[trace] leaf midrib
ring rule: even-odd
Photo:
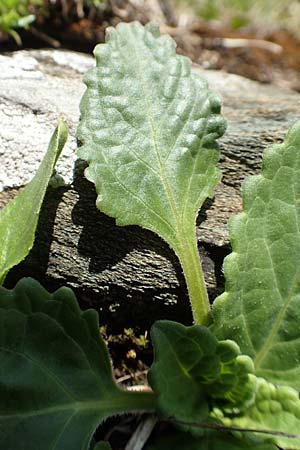
[[[41,416],[55,414],[59,412],[68,411],[75,413],[95,410],[101,412],[115,411],[123,406],[124,402],[109,396],[109,399],[105,400],[99,400],[85,401],[85,400],[66,403],[56,406],[45,407],[37,410],[32,410],[28,412],[21,412],[17,411],[12,414],[0,414],[0,419],[9,419],[21,417],[25,418],[28,417]]]
[[[140,197],[136,193],[129,189],[127,185],[122,182],[115,172],[113,172],[107,159],[105,154],[102,151],[102,156],[106,164],[106,166],[110,171],[112,175],[120,186],[140,203],[142,203],[145,209],[147,210],[155,216],[160,220],[165,223],[168,229],[169,228],[171,233],[176,231],[171,223],[152,208]],[[127,150],[132,153],[137,159],[139,161],[143,164],[154,173],[156,174],[155,170],[147,163],[142,159],[135,154],[137,153],[128,147],[127,146]],[[105,120],[107,125],[108,125],[112,132],[115,130],[111,127],[109,120],[107,120],[105,112],[102,107],[102,114]],[[156,227],[150,230],[157,233]],[[101,102],[99,97],[99,104],[101,108]]]
[[[135,44],[131,47],[134,49],[136,57],[136,65],[139,75],[140,84],[144,95],[143,97],[147,106],[147,111],[150,113],[146,115],[149,126],[151,133],[152,147],[158,163],[161,181],[166,193],[175,223],[175,227],[174,228],[176,240],[180,237],[179,230],[179,215],[174,197],[164,170],[164,166],[162,163],[159,150],[157,146],[156,129],[155,123],[153,118],[152,105],[149,100],[149,93],[146,85],[143,81],[143,75],[141,69],[140,63],[141,59],[137,57]]]
[[[67,387],[57,376],[51,369],[40,362],[40,361],[33,358],[29,354],[24,351],[22,354],[22,352],[0,346],[0,351],[7,353],[12,353],[18,356],[27,360],[34,365],[52,381],[56,386],[59,386],[62,391],[66,396],[75,401],[75,399],[71,391]],[[94,376],[95,385],[95,389],[98,388],[100,392],[103,388],[103,384],[98,385],[98,379],[99,375],[92,367],[88,358],[80,344],[76,341],[70,336],[69,337],[72,342],[80,352],[88,366],[86,369],[88,371]],[[23,342],[27,332],[28,320],[26,320],[25,332],[23,338]],[[57,322],[55,323],[59,325],[60,329],[63,329]],[[43,313],[36,313],[41,314],[46,315]]]

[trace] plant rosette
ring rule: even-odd
[[[155,413],[162,420],[174,424],[174,433],[149,440],[144,447],[148,450],[193,450],[300,449],[300,304],[300,122],[293,125],[282,144],[273,146],[264,153],[261,175],[249,178],[243,185],[243,211],[230,221],[232,252],[225,260],[226,290],[210,307],[199,257],[195,232],[196,216],[206,198],[212,195],[221,175],[217,166],[219,155],[217,140],[225,132],[226,124],[220,113],[221,102],[200,76],[192,71],[190,60],[176,54],[175,44],[170,37],[161,35],[153,23],[145,26],[135,22],[107,30],[106,42],[95,48],[96,67],[87,73],[84,80],[88,87],[81,101],[81,118],[77,135],[82,144],[77,155],[87,162],[86,177],[96,185],[98,209],[116,219],[118,226],[139,225],[158,234],[172,247],[180,262],[186,280],[194,321],[191,327],[165,320],[156,322],[150,330],[155,357],[148,375],[151,392],[130,392],[117,386],[106,346],[100,336],[96,310],[81,311],[72,291],[64,287],[51,294],[33,279],[23,279],[11,290],[0,287],[0,340],[1,344],[0,395],[2,402],[0,421],[0,448],[7,450],[110,450],[109,442],[91,443],[95,430],[107,417],[124,413]],[[38,174],[19,196],[0,213],[0,278],[2,282],[10,268],[23,259],[31,249],[40,206],[55,163],[66,139],[65,126],[60,124],[53,137]]]

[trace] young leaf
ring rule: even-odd
[[[224,432],[207,432],[205,436],[198,438],[192,436],[188,433],[180,432],[177,430],[166,436],[155,439],[153,443],[147,446],[145,450],[204,450],[276,450],[277,448],[272,442],[253,437],[240,437],[240,438],[232,436]]]
[[[237,342],[242,352],[249,355],[254,361],[256,375],[276,384],[288,385],[300,391],[300,266],[299,262],[300,248],[300,123],[296,123],[289,132],[283,144],[273,146],[264,153],[262,175],[250,177],[243,186],[243,203],[244,211],[230,221],[230,230],[233,253],[225,259],[224,268],[226,279],[226,292],[215,301],[213,308],[214,320],[213,329],[219,339],[231,339]]]
[[[259,430],[266,430],[296,435],[299,438],[295,438],[280,436],[270,436],[273,442],[283,449],[300,450],[300,402],[298,392],[289,387],[283,386],[276,386],[259,377],[258,380],[258,390],[255,399],[255,403],[246,410],[243,414],[236,417],[229,418],[223,420],[226,425]]]
[[[116,413],[135,410],[154,410],[153,396],[149,394],[128,393],[119,389],[114,382],[107,350],[99,335],[97,315],[95,311],[81,311],[71,290],[63,288],[51,295],[36,282],[30,279],[24,279],[11,291],[0,287],[0,395],[1,401],[0,424],[0,448],[11,450],[61,450],[87,449],[96,427],[107,417]]]
[[[219,179],[219,171],[216,167],[219,155],[216,139],[224,133],[225,121],[220,115],[220,102],[217,96],[208,90],[207,84],[198,74],[191,71],[191,62],[186,58],[175,54],[175,44],[169,36],[160,36],[159,31],[152,25],[144,27],[140,23],[119,24],[116,29],[109,29],[105,44],[98,45],[95,50],[97,67],[86,74],[85,81],[88,87],[81,103],[81,122],[78,129],[78,137],[83,144],[77,155],[90,163],[85,176],[95,184],[98,194],[97,205],[101,211],[115,218],[118,225],[139,225],[156,233],[168,242],[179,258],[186,277],[196,323],[209,322],[209,305],[200,265],[195,236],[195,222],[198,211],[206,198],[212,195],[215,186]]]
[[[47,186],[51,177],[54,167],[67,139],[67,129],[65,123],[61,120],[50,141],[47,152],[35,176],[19,195],[15,198],[4,208],[0,212],[0,284],[2,284],[9,270],[25,258],[33,246],[35,231],[41,206],[43,201]]]
[[[253,365],[249,357],[240,356],[239,347],[233,341],[225,341],[219,342],[207,328],[196,325],[189,327],[170,321],[159,321],[154,324],[151,331],[152,340],[154,347],[154,362],[149,373],[149,381],[158,398],[158,402],[163,416],[185,421],[196,422],[205,421],[209,416],[211,404],[219,404],[230,409],[244,408],[253,402],[256,388],[256,378],[251,375]]]

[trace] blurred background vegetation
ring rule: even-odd
[[[213,24],[221,22],[234,30],[249,26],[256,26],[270,29],[280,27],[288,30],[299,37],[300,33],[300,0],[176,0],[170,1],[178,14],[189,14]],[[0,0],[0,30],[4,33],[11,36],[20,44],[20,38],[18,30],[32,26],[35,21],[45,20],[55,12],[62,15],[65,20],[76,20],[97,15],[98,13],[111,6],[110,0]],[[136,0],[132,3],[143,3],[142,0]],[[117,4],[123,2],[113,2]],[[165,3],[161,0],[160,3]]]
[[[61,48],[91,53],[96,43],[103,42],[106,26],[114,26],[121,21],[129,22],[135,20],[145,23],[151,20],[158,22],[162,32],[170,34],[177,42],[178,52],[188,56],[196,63],[207,69],[234,73],[264,83],[273,83],[300,91],[300,0],[0,0],[0,51],[13,51],[24,48],[42,48],[46,47]]]
[[[252,25],[252,26],[274,28],[283,27],[299,36],[300,34],[300,0],[175,0],[178,7],[183,10],[188,10],[199,17],[210,22],[221,21],[234,29]]]
[[[0,30],[4,33],[11,35],[20,45],[20,39],[19,35],[16,30],[20,28],[27,28],[35,19],[35,15],[32,13],[35,12],[35,7],[42,5],[43,0],[0,0]]]
[[[96,13],[98,9],[103,9],[103,6],[105,6],[106,0],[0,0],[0,31],[4,34],[11,36],[20,46],[21,44],[21,39],[18,31],[21,29],[28,29],[37,20],[40,22],[44,22],[48,18],[54,14],[61,15],[65,21],[75,20],[75,21],[91,14],[91,12]]]

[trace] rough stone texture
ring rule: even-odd
[[[76,146],[75,132],[79,116],[79,102],[85,88],[82,82],[82,74],[93,65],[93,59],[86,55],[54,50],[40,50],[38,51],[25,51],[17,52],[11,56],[0,56],[0,156],[1,160],[0,171],[0,191],[4,189],[22,185],[28,181],[35,172],[47,148],[48,142],[60,116],[65,117],[70,132],[70,136],[57,168],[66,181],[70,183],[73,178],[73,167],[76,158],[75,154]]]
[[[136,227],[118,228],[113,221],[95,209],[95,193],[92,185],[83,178],[81,164],[76,165],[75,178],[72,182],[76,143],[75,132],[79,117],[79,102],[85,86],[81,82],[82,72],[93,65],[93,59],[88,56],[65,51],[45,50],[22,52],[9,56],[0,56],[0,192],[0,206],[6,203],[33,174],[46,149],[49,138],[60,114],[64,116],[70,129],[70,138],[58,168],[67,184],[59,189],[49,189],[42,212],[34,249],[24,263],[12,271],[7,280],[7,285],[12,285],[18,277],[25,275],[35,276],[51,289],[65,284],[74,288],[83,306],[93,306],[101,311],[102,321],[122,327],[142,323],[147,326],[157,317],[179,318],[183,321],[191,320],[185,285],[177,259],[167,245],[151,233]],[[216,191],[215,199],[207,201],[199,216],[197,230],[200,251],[210,294],[212,298],[223,288],[222,267],[222,259],[229,251],[227,225],[228,217],[241,209],[240,184],[246,175],[256,173],[260,167],[262,150],[272,143],[281,142],[289,126],[299,118],[300,97],[297,93],[268,85],[261,85],[234,75],[211,71],[204,71],[195,67],[207,78],[211,87],[222,95],[224,105],[223,112],[228,121],[228,131],[220,141],[222,154],[220,164],[223,174],[223,179]]]

